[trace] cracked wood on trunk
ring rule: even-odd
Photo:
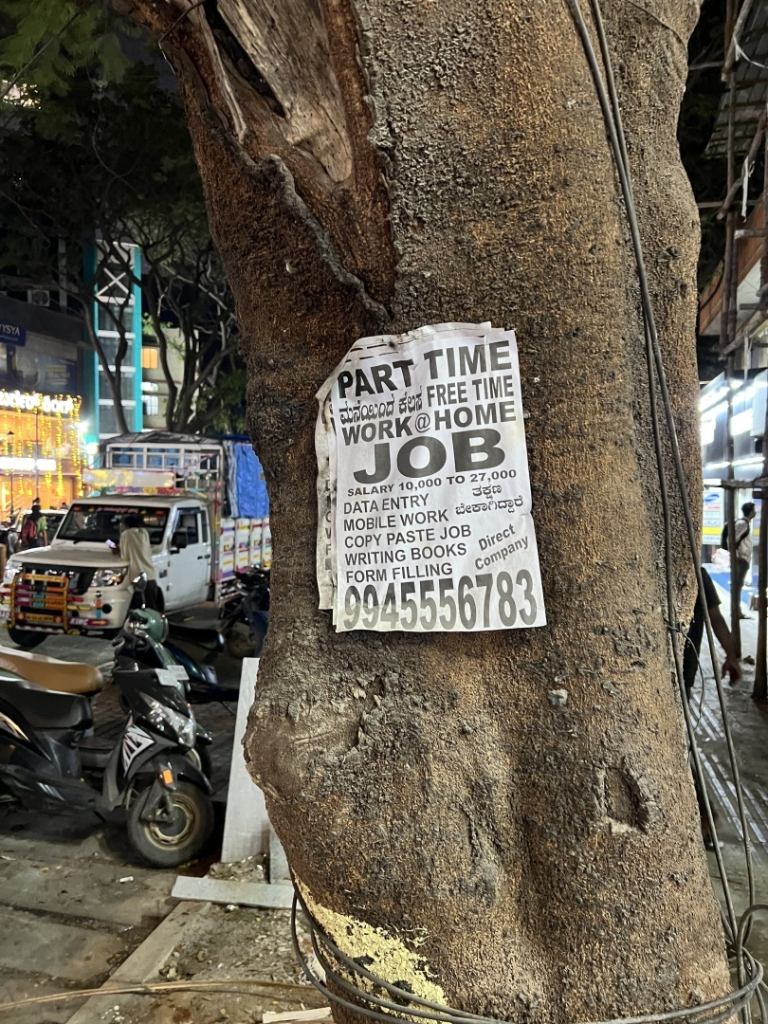
[[[122,1],[158,35],[177,73],[207,194],[212,227],[235,293],[249,367],[250,424],[269,482],[274,555],[271,621],[247,743],[251,771],[267,793],[270,815],[317,913],[351,955],[372,955],[372,969],[472,1011],[520,1021],[574,1021],[679,1007],[722,994],[729,987],[722,934],[708,877],[671,670],[663,607],[663,540],[636,275],[615,173],[590,74],[565,1],[221,0],[217,3]],[[318,613],[315,579],[315,392],[357,337],[440,322],[487,320],[517,329],[536,524],[549,623],[545,629],[427,635],[333,632],[328,613]],[[697,213],[678,155],[674,126],[686,77],[686,43],[699,9],[695,0],[605,0],[604,11],[618,75],[647,260],[694,508],[700,507],[694,338]],[[695,598],[680,507],[675,503],[673,529],[679,615],[686,622]],[[567,704],[552,706],[547,693],[566,688]]]

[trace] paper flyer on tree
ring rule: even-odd
[[[320,608],[332,608],[336,630],[468,631],[536,627],[546,623],[537,547],[533,521],[515,333],[484,325],[444,324],[422,328],[400,336],[380,336],[358,340],[318,394],[320,406],[316,434],[318,465],[318,533],[317,568]]]

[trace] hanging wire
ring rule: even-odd
[[[374,1020],[391,1021],[393,1017],[435,1021],[445,1024],[507,1024],[500,1019],[473,1014],[423,998],[402,987],[377,977],[360,962],[362,958],[354,959],[343,952],[314,918],[301,895],[296,888],[291,915],[291,927],[294,949],[306,977],[317,990],[338,1006]],[[659,1024],[663,1022],[695,1022],[699,1024],[721,1024],[746,1008],[754,994],[758,996],[763,979],[762,967],[741,944],[740,952],[748,979],[739,989],[717,999],[679,1010],[624,1018],[593,1024]],[[299,907],[307,918],[314,954],[325,976],[321,978],[301,951],[298,936],[297,912]],[[339,989],[349,994],[355,1001],[351,1001],[338,994]],[[757,905],[751,908],[748,914],[768,906]],[[392,999],[376,994],[376,990],[389,994]],[[344,970],[348,977],[343,977],[335,965]],[[360,985],[350,981],[350,977],[360,979]],[[742,928],[747,927],[743,919]]]
[[[656,405],[656,382],[660,391],[667,429],[699,593],[704,594],[697,535],[691,510],[674,417],[656,326],[655,317],[645,265],[636,207],[632,190],[629,162],[618,96],[599,0],[590,0],[607,80],[607,94],[591,39],[578,0],[568,0],[591,70],[617,165],[636,260],[641,296],[648,356],[656,371],[656,381],[649,365],[649,392],[665,525],[667,605],[674,661],[681,692],[685,721],[697,771],[702,782],[704,778],[693,725],[683,684],[682,665],[677,640],[678,626],[674,601],[674,581],[669,546],[671,523],[667,498],[666,470],[658,438],[660,430]],[[745,857],[750,905],[755,903],[755,888],[749,832],[736,754],[729,722],[709,611],[704,600],[705,623],[726,742],[736,793]],[[737,925],[727,874],[718,842],[713,814],[706,786],[702,785],[707,823],[714,841],[719,873],[722,881],[729,923],[726,933],[731,943],[736,939]]]
[[[722,884],[725,907],[720,909],[728,953],[734,961],[739,987],[724,997],[688,1008],[594,1024],[654,1024],[671,1021],[719,1024],[740,1013],[745,1024],[751,1021],[750,1001],[755,997],[763,1023],[767,1022],[763,967],[745,947],[755,912],[768,911],[768,904],[757,904],[748,824],[711,621],[706,603],[696,529],[691,508],[654,313],[632,185],[629,160],[617,87],[599,0],[589,0],[605,77],[578,0],[566,0],[582,43],[598,97],[622,190],[639,281],[648,377],[650,418],[659,480],[659,492],[664,528],[667,625],[692,759],[700,783],[705,813]],[[679,638],[684,632],[678,621],[672,565],[672,519],[661,423],[665,425],[683,512],[689,546],[702,606],[728,754],[735,786],[746,866],[750,907],[738,919],[720,846],[684,682],[683,661]],[[294,900],[291,921],[294,949],[308,980],[328,999],[353,1013],[383,1021],[406,1017],[454,1024],[500,1024],[496,1020],[435,1003],[377,977],[358,961],[344,954],[315,919],[297,889]],[[297,909],[299,904],[308,921],[313,950],[325,977],[318,976],[300,950],[297,931]]]

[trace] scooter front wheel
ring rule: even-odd
[[[149,788],[138,794],[132,804],[128,816],[128,837],[135,850],[151,865],[157,867],[175,867],[193,858],[201,850],[213,831],[214,819],[213,806],[208,796],[196,786],[187,782],[178,782],[174,790],[169,792],[170,813],[158,814],[149,822],[141,819],[150,792]]]

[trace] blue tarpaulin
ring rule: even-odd
[[[249,443],[234,443],[232,446],[230,464],[230,501],[233,516],[238,517],[263,518],[269,516],[269,506],[265,480],[262,466]]]

